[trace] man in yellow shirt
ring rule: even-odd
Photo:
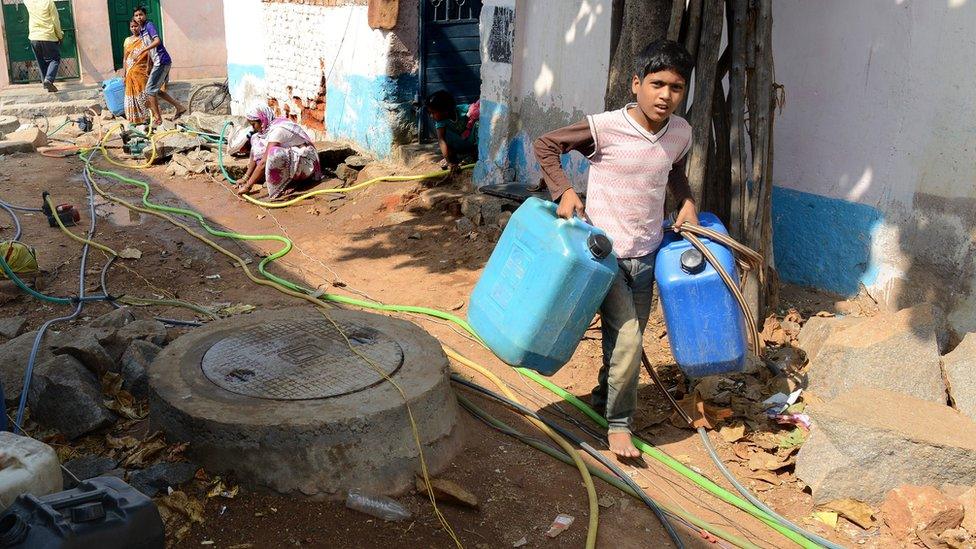
[[[24,0],[24,4],[28,11],[29,17],[29,39],[39,66],[44,88],[50,92],[58,91],[54,83],[60,63],[60,44],[64,37],[54,0]]]

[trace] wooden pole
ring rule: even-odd
[[[731,65],[729,79],[729,94],[730,132],[729,137],[730,157],[730,234],[740,241],[743,237],[743,221],[747,202],[745,138],[745,67],[746,33],[748,0],[729,0],[726,5],[730,31]]]
[[[679,39],[681,30],[682,18],[685,12],[686,0],[672,0],[672,3],[670,19],[667,35],[668,40],[676,41]]]
[[[693,61],[697,61],[697,55],[700,32],[702,9],[702,0],[688,0],[687,14],[684,20],[683,33],[684,31],[683,41],[686,49],[690,54]],[[686,112],[688,98],[687,93],[676,110],[677,113],[682,114]]]
[[[700,40],[701,45],[695,71],[694,106],[689,118],[693,133],[693,142],[688,161],[688,179],[696,203],[701,204],[702,194],[712,120],[712,109],[713,91],[716,84],[717,63],[724,19],[722,2],[713,0],[706,3],[702,18],[702,30]]]

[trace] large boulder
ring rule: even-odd
[[[22,316],[17,317],[0,318],[0,338],[7,340],[13,339],[21,335],[23,332],[27,322],[27,318]]]
[[[168,135],[156,141],[156,159],[158,160],[171,158],[174,154],[192,150],[207,145],[207,143],[203,138],[188,134],[182,133]],[[144,151],[145,158],[150,158],[152,151],[152,147],[147,147]]]
[[[943,366],[950,396],[954,404],[955,408],[972,419],[976,421],[976,332],[967,334],[959,345],[951,352],[943,357]]]
[[[72,459],[64,463],[63,481],[66,489],[70,489],[76,487],[78,482],[108,474],[116,476],[123,471],[118,468],[118,463],[113,459],[106,456],[87,455]]]
[[[145,469],[134,472],[129,476],[129,482],[131,486],[149,497],[154,497],[169,487],[177,487],[193,479],[198,468],[196,464],[180,462],[161,462]]]
[[[234,128],[239,128],[244,127],[248,124],[244,116],[213,115],[202,112],[195,112],[187,115],[184,120],[190,127],[203,132],[219,135],[226,122],[230,122],[234,125],[226,131],[225,138],[230,135]]]
[[[0,156],[5,155],[9,155],[17,153],[28,153],[34,151],[34,147],[30,142],[15,140],[0,140]]]
[[[819,503],[844,498],[852,498],[871,503],[879,503],[887,492],[904,484],[940,486],[944,484],[973,485],[976,481],[976,423],[950,407],[895,392],[863,387],[842,394],[830,402],[815,403],[807,408],[814,422],[810,437],[800,450],[796,464],[796,476],[812,489],[815,501]]]
[[[156,357],[162,348],[148,341],[140,340],[135,340],[129,346],[121,358],[121,373],[123,377],[123,388],[137,398],[148,398],[148,366]]]
[[[44,427],[58,430],[69,439],[74,439],[95,430],[108,426],[115,421],[115,416],[103,405],[103,397],[98,379],[79,361],[69,355],[57,355],[39,364],[35,368],[28,396],[32,418]]]
[[[932,305],[921,305],[891,314],[881,314],[854,322],[847,321],[832,332],[815,353],[808,370],[809,383],[807,389],[824,399],[832,399],[845,392],[860,387],[868,387],[897,392],[931,402],[943,404],[947,403],[947,394],[941,367],[938,341],[940,332],[944,334],[944,316]]]
[[[13,405],[19,400],[23,386],[23,382],[28,363],[29,357],[37,332],[33,331],[23,334],[5,343],[0,345],[0,378],[4,391],[4,397],[7,405]],[[43,344],[51,340],[51,334],[46,334],[38,352],[37,360],[35,364],[53,356],[49,348]]]
[[[110,371],[117,370],[115,360],[100,344],[97,330],[92,327],[77,327],[54,335],[50,340],[49,346],[55,355],[70,355],[82,363],[98,376]]]

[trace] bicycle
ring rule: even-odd
[[[200,111],[211,114],[220,114],[216,111],[229,102],[231,96],[227,79],[221,83],[213,83],[204,85],[197,88],[190,94],[187,106],[189,113]]]

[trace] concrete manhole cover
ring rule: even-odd
[[[352,350],[343,337],[330,322],[324,319],[286,320],[250,327],[218,341],[202,356],[201,367],[204,375],[217,386],[237,394],[270,400],[305,400],[335,397],[360,391],[383,381],[384,377]],[[388,375],[394,374],[403,362],[403,350],[396,341],[374,328],[340,321],[339,325],[353,347]]]

